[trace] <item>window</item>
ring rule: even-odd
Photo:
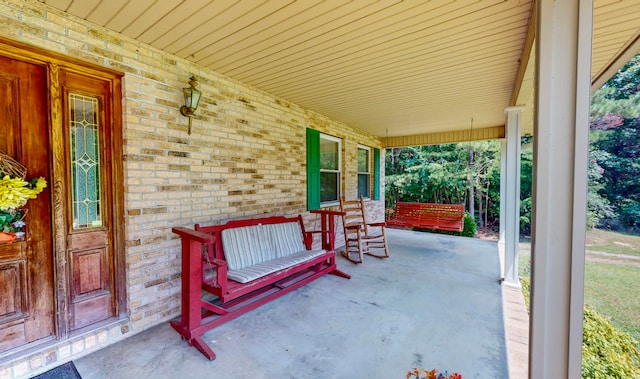
[[[374,147],[373,152],[373,171],[374,177],[373,200],[380,200],[380,193],[381,189],[380,176],[381,178],[380,171],[381,173],[380,166],[380,149]]]
[[[308,128],[307,133],[307,208],[309,210],[319,209],[322,206],[329,206],[338,204],[340,193],[341,195],[341,167],[342,143],[341,139],[320,133],[319,131]]]
[[[322,206],[328,206],[337,205],[341,195],[342,177],[342,139],[323,134],[316,130],[308,128],[306,132],[307,154],[307,210],[313,210],[318,209]],[[357,170],[358,194],[373,200],[380,200],[381,187],[380,178],[380,149],[358,145],[357,153],[358,165]],[[350,184],[353,179],[349,178]]]
[[[370,155],[371,149],[368,147],[359,145],[358,148],[357,158],[358,158],[357,166],[358,186],[358,199],[361,196],[365,198],[369,198],[370,196],[371,174],[370,163]]]
[[[340,194],[341,172],[341,140],[337,138],[322,134],[320,134],[320,201],[321,205],[331,205],[338,202]]]

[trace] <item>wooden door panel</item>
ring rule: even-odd
[[[107,253],[106,248],[83,251],[73,253],[73,265],[72,267],[74,282],[73,288],[74,292],[74,301],[89,296],[93,296],[96,292],[109,291],[109,286],[108,271],[105,266]]]
[[[55,308],[53,287],[53,253],[50,188],[46,188],[36,199],[29,200],[25,207],[28,211],[26,233],[26,237],[13,243],[0,243],[0,353],[55,335]],[[46,69],[42,66],[0,56],[0,150],[6,153],[26,167],[28,179],[42,176],[50,183],[50,164],[49,133],[47,120]]]
[[[111,136],[110,100],[112,95],[109,81],[63,70],[61,74],[64,134],[65,138],[67,182],[69,186],[67,192],[67,207],[70,211],[66,216],[68,228],[67,237],[67,252],[69,260],[70,313],[69,328],[75,330],[116,315],[113,245],[114,235],[114,223],[110,205],[113,201],[113,195],[110,189],[113,175],[111,163],[112,159],[110,146]]]
[[[0,344],[0,351],[5,351],[17,347],[21,346],[25,344],[27,339],[25,332],[25,325],[24,321],[15,321],[13,322],[4,323],[0,329],[0,341],[2,341]]]
[[[73,329],[81,328],[106,319],[113,316],[115,314],[112,310],[113,299],[110,292],[103,295],[90,299],[85,300],[81,302],[72,304]]]
[[[20,282],[20,263],[16,264],[6,264],[0,265],[0,288],[4,288],[0,296],[0,322],[5,322],[21,312],[21,300],[22,294]]]
[[[111,283],[108,266],[108,251],[106,247],[101,248],[72,252],[71,267],[73,284],[72,288],[71,312],[72,328],[77,329],[105,319],[114,316],[113,298],[111,291]]]
[[[22,260],[12,263],[5,263],[0,265],[0,288],[4,288],[0,296],[0,324],[11,321],[28,315],[28,305],[26,304],[27,296],[27,291],[25,277],[25,264]]]
[[[11,156],[17,156],[16,144],[12,142],[18,139],[16,136],[20,129],[16,125],[17,121],[13,114],[17,108],[18,99],[16,98],[18,94],[17,90],[19,77],[13,73],[9,72],[0,72],[0,136],[5,137],[0,139],[0,150]]]
[[[91,248],[97,246],[108,246],[108,236],[106,231],[101,229],[101,230],[80,233],[70,234],[68,244],[68,249],[72,251],[77,251]]]

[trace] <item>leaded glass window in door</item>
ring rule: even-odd
[[[71,173],[73,228],[79,229],[102,227],[100,175],[99,109],[98,98],[69,93],[69,102]]]

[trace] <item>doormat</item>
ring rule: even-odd
[[[36,376],[32,379],[81,379],[81,377],[72,361],[64,364],[53,369]]]

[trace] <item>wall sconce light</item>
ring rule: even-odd
[[[185,105],[180,107],[180,113],[184,116],[189,118],[188,133],[190,136],[192,127],[192,119],[198,106],[201,95],[201,91],[196,88],[198,84],[196,77],[192,75],[189,82],[190,87],[184,88],[183,89],[184,96],[185,100]]]

